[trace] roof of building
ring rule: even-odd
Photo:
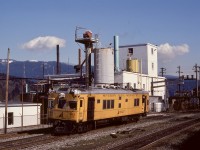
[[[127,45],[119,46],[119,48],[133,47],[145,46],[150,45],[156,47],[158,46],[150,43],[145,43],[143,44],[139,44],[131,45]]]
[[[13,101],[11,102],[9,101],[7,105],[9,107],[21,107],[23,104],[23,107],[30,106],[41,106],[42,104],[41,103],[37,103],[25,102],[21,103],[23,102],[17,102]],[[0,107],[5,107],[6,103],[5,105],[5,102],[0,102]]]

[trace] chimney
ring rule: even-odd
[[[59,45],[57,45],[57,70],[56,74],[60,74],[60,68],[59,55]]]
[[[114,68],[115,72],[119,72],[119,37],[118,36],[114,36]]]
[[[81,65],[81,49],[79,49],[79,61],[78,65]]]

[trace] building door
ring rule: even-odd
[[[93,120],[94,120],[94,114],[95,102],[95,98],[93,97],[89,97],[88,100],[88,106],[87,115],[87,119],[88,121]]]

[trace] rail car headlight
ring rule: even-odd
[[[75,95],[78,95],[82,92],[81,91],[77,89],[73,89],[72,88],[71,93]]]
[[[74,95],[78,95],[82,92],[79,90],[75,89],[74,91]]]
[[[59,98],[65,98],[65,94],[64,93],[60,93],[59,96]]]

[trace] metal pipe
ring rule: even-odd
[[[119,38],[116,34],[114,37],[114,68],[115,72],[119,72]]]
[[[7,58],[7,67],[6,82],[6,94],[5,98],[6,102],[5,103],[5,127],[4,132],[6,135],[7,131],[7,122],[8,118],[7,117],[7,113],[8,99],[8,89],[9,75],[9,63],[10,59],[9,61],[10,57],[10,50],[8,47]]]
[[[60,74],[60,68],[59,61],[60,63],[59,58],[59,45],[57,45],[57,74]]]
[[[91,47],[87,47],[86,45],[86,77],[85,75],[86,81],[86,86],[87,90],[89,87],[89,83],[90,69],[90,64],[91,60],[90,56],[91,52]]]
[[[77,64],[81,65],[81,49],[79,49],[79,63]]]

